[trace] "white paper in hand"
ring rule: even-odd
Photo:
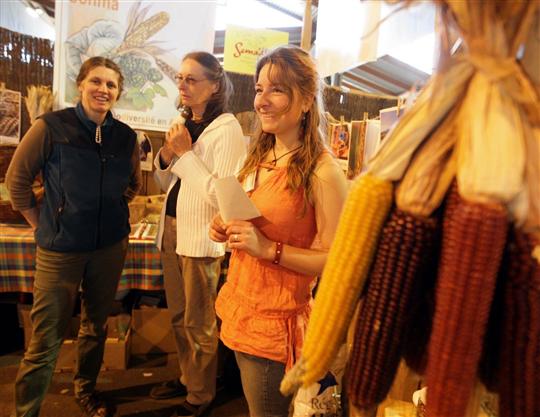
[[[215,179],[215,185],[216,195],[221,216],[224,221],[227,222],[231,220],[249,220],[261,216],[260,212],[250,199],[242,187],[237,178],[233,176]]]

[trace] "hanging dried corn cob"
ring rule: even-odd
[[[323,377],[329,368],[332,360],[344,338],[374,254],[380,231],[387,216],[392,200],[392,184],[369,175],[364,175],[355,182],[346,201],[322,277],[309,323],[301,359],[282,382],[282,392],[290,392],[300,383],[308,385]]]
[[[533,258],[532,254],[536,245],[540,244],[540,240],[535,240],[532,235],[515,230],[512,236],[509,247],[509,260],[506,272],[506,282],[503,325],[503,332],[500,381],[500,417],[538,417],[540,413],[540,268],[539,261]]]
[[[507,233],[507,212],[501,205],[494,203],[480,203],[461,200],[454,209],[445,214],[442,248],[436,294],[436,308],[430,341],[427,374],[428,395],[427,402],[427,415],[441,417],[454,417],[464,415],[470,393],[474,385],[478,362],[482,348],[482,342]]]
[[[434,242],[436,236],[437,220],[428,218],[417,218],[399,210],[395,210],[384,228],[371,274],[367,293],[360,310],[355,331],[355,337],[347,375],[349,397],[356,406],[365,409],[371,408],[384,400],[393,381],[400,359],[400,350],[407,314],[410,310],[414,291],[418,289],[418,284],[433,254]]]
[[[435,311],[435,289],[438,258],[433,260],[432,264],[426,267],[429,272],[422,283],[421,293],[415,302],[410,315],[409,321],[406,325],[407,329],[402,348],[402,355],[408,366],[418,374],[424,374],[427,364],[427,348],[431,334],[434,311]],[[446,197],[444,204],[444,212],[447,214],[444,219],[444,224],[447,229],[448,226],[448,219],[451,218],[448,214],[455,210],[460,200],[455,180],[451,185]],[[437,247],[436,252],[440,253],[440,247]],[[399,187],[403,186],[404,182],[401,183]]]
[[[507,249],[505,249],[501,263],[497,279],[496,286],[490,310],[488,322],[486,326],[486,333],[484,337],[483,346],[478,368],[478,379],[487,390],[494,393],[498,391],[500,367],[500,346],[503,335],[501,326],[502,320],[503,309],[504,284],[506,280],[502,272],[507,266],[508,260]]]

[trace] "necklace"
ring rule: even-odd
[[[272,151],[274,159],[269,162],[272,166],[272,167],[276,167],[278,161],[287,155],[288,155],[300,149],[303,145],[299,145],[299,146],[285,153],[278,157],[276,156],[275,149],[275,143],[272,148]],[[273,168],[269,168],[267,170],[269,171]]]
[[[96,128],[95,138],[95,142],[99,145],[101,145],[102,142],[101,127],[99,124]]]

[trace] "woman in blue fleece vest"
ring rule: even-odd
[[[81,290],[81,324],[78,335],[78,364],[74,379],[75,397],[85,416],[102,417],[114,414],[114,409],[96,395],[95,386],[102,361],[106,334],[106,320],[112,305],[123,266],[130,232],[128,202],[137,193],[141,183],[138,146],[135,132],[128,126],[112,117],[110,110],[121,94],[123,77],[118,66],[108,58],[94,57],[84,62],[76,79],[81,101],[75,107],[45,114],[33,124],[17,148],[7,173],[6,180],[14,209],[20,210],[34,230],[37,247],[34,286],[34,302],[31,314],[33,329],[31,340],[20,366],[15,385],[17,417],[38,417],[41,404],[49,386],[59,350],[73,311],[77,293]],[[31,187],[34,178],[41,170],[46,194],[41,205],[37,207]]]

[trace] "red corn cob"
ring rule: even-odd
[[[355,331],[355,337],[347,374],[348,381],[347,385],[349,397],[355,405],[362,409],[369,409],[383,401],[388,393],[395,376],[400,360],[401,347],[408,315],[426,268],[432,258],[438,221],[433,218],[416,218],[396,208],[385,226],[378,248],[367,291],[359,313]]]
[[[426,409],[428,416],[439,417],[462,417],[465,413],[469,397],[474,385],[484,334],[507,233],[507,213],[503,206],[495,203],[482,203],[460,200],[454,207],[446,211],[443,227],[442,250],[440,259],[436,292],[436,304],[432,332],[429,344],[427,375],[428,396]]]
[[[434,250],[435,255],[432,260],[430,265],[426,267],[426,271],[428,272],[421,283],[421,290],[417,292],[416,297],[412,305],[407,324],[402,349],[402,356],[409,368],[420,375],[424,374],[427,366],[428,345],[431,333],[434,313],[435,309],[435,288],[437,273],[437,265],[440,248],[440,238],[438,235],[437,242],[437,246]],[[448,214],[456,208],[460,200],[456,181],[454,181],[449,189],[442,208]]]
[[[508,249],[508,267],[505,275],[506,279],[503,322],[503,337],[501,349],[501,373],[499,377],[500,393],[500,417],[540,417],[540,265],[537,260],[532,257],[533,248],[540,243],[539,239],[535,241],[531,235],[518,231],[514,231]]]

